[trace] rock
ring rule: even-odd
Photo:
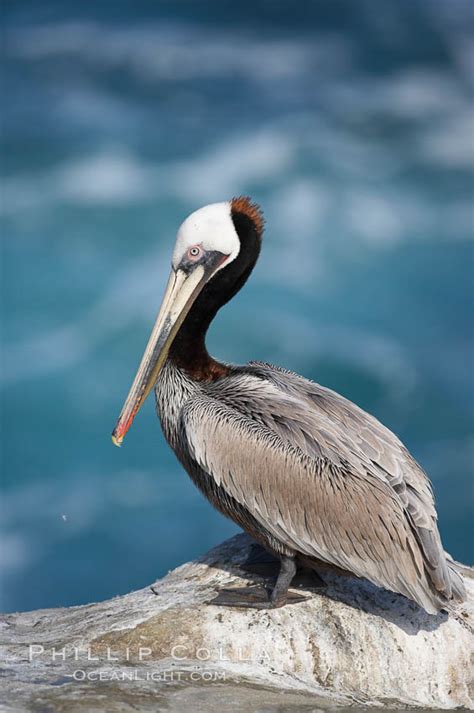
[[[309,598],[276,610],[239,609],[209,605],[219,588],[239,586],[266,580],[243,569],[257,546],[245,535],[236,536],[197,560],[177,568],[150,588],[91,605],[6,615],[2,619],[3,701],[6,710],[13,711],[168,711],[198,710],[213,711],[315,711],[338,706],[420,706],[432,710],[472,706],[469,694],[474,582],[472,569],[462,568],[470,600],[455,613],[431,616],[407,599],[358,579],[326,571],[322,574],[325,584],[312,580],[300,582],[300,592]]]

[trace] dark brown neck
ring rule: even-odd
[[[175,366],[183,370],[193,379],[197,381],[213,381],[230,373],[230,367],[214,359],[208,352],[205,345],[204,335],[200,335],[194,340],[189,333],[185,332],[181,335],[178,335],[170,351],[169,357]]]
[[[178,332],[170,349],[169,358],[176,366],[185,371],[196,381],[213,381],[229,374],[230,367],[215,360],[208,354],[205,344],[206,333],[218,310],[236,294],[247,280],[256,262],[260,251],[261,235],[252,220],[245,213],[232,213],[233,222],[239,237],[241,247],[238,257],[216,274],[204,288],[192,307]]]

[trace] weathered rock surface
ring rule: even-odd
[[[378,589],[367,582],[324,571],[325,587],[308,588],[311,582],[300,586],[309,599],[275,610],[238,609],[209,605],[218,588],[240,586],[263,579],[242,569],[253,546],[247,535],[236,536],[198,560],[177,568],[154,585],[156,595],[148,588],[100,603],[65,609],[42,610],[3,616],[1,625],[3,674],[1,699],[6,711],[188,711],[315,711],[335,706],[421,706],[431,710],[473,706],[469,693],[471,669],[474,580],[472,570],[465,568],[464,576],[470,599],[456,614],[431,616],[403,597]]]

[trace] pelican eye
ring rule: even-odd
[[[188,254],[188,258],[195,260],[196,258],[200,257],[202,253],[202,249],[198,246],[193,246],[188,249],[187,254]]]

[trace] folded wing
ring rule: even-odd
[[[261,525],[288,548],[335,565],[415,600],[430,612],[437,612],[452,595],[450,575],[436,525],[436,515],[429,481],[396,437],[374,419],[343,398],[308,381],[276,369],[274,375],[262,379],[258,373],[241,376],[237,389],[199,396],[188,401],[182,415],[182,424],[193,458],[230,495],[249,511]],[[273,367],[256,365],[256,369]]]

